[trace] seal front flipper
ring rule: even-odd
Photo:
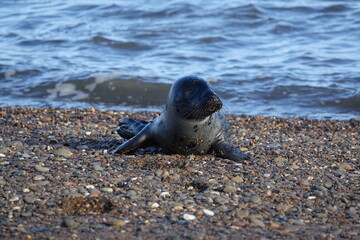
[[[121,118],[119,122],[119,126],[116,130],[118,134],[122,137],[126,139],[130,139],[139,133],[149,122],[144,120],[135,120],[131,118]]]
[[[143,146],[146,146],[151,140],[150,128],[150,124],[148,124],[136,135],[129,140],[122,144],[110,153],[113,153],[111,154],[122,153],[126,153],[130,151],[134,150]]]
[[[234,148],[222,141],[219,141],[214,144],[213,144],[212,148],[215,152],[215,155],[219,157],[229,159],[233,161],[240,162],[244,160],[251,160],[251,158],[246,154],[239,150],[234,149]]]

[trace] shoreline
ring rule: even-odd
[[[0,107],[0,169],[1,239],[40,239],[67,239],[71,238],[88,239],[174,239],[236,239],[240,236],[245,239],[331,238],[355,239],[359,237],[360,227],[360,141],[359,137],[360,121],[353,119],[348,121],[232,115],[228,115],[231,142],[252,156],[252,161],[237,163],[209,155],[199,156],[165,155],[161,154],[151,155],[140,149],[136,155],[109,155],[106,150],[122,141],[112,130],[120,117],[133,117],[139,119],[152,119],[159,114],[152,112],[124,112],[89,109],[32,108],[26,107]]]

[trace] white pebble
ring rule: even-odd
[[[5,157],[6,155],[2,153],[0,153],[0,157]]]
[[[170,196],[170,193],[166,191],[165,192],[161,192],[160,197],[169,196]]]
[[[183,216],[184,219],[188,221],[191,221],[196,219],[196,217],[194,215],[185,213]]]
[[[160,205],[158,203],[154,202],[151,206],[151,208],[158,208]]]
[[[44,180],[45,178],[45,177],[41,175],[38,175],[33,178],[33,179],[37,181]]]
[[[30,189],[26,188],[24,188],[23,191],[25,193],[29,193],[30,191]]]
[[[91,135],[91,133],[92,132],[88,131],[84,134],[89,135]]]
[[[86,188],[89,189],[95,189],[95,186],[93,185],[86,185]]]
[[[203,209],[204,214],[206,214],[208,216],[214,216],[214,212],[208,209]]]
[[[270,177],[272,175],[268,173],[267,173],[263,175],[266,177]]]
[[[316,199],[316,196],[309,196],[308,199]]]
[[[113,189],[109,187],[106,187],[99,189],[104,192],[111,193],[113,192]]]

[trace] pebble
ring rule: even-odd
[[[97,189],[94,189],[90,190],[90,196],[92,197],[96,197],[101,195],[101,191]]]
[[[187,221],[192,221],[196,219],[196,216],[195,216],[191,214],[185,213],[183,216],[183,218]]]
[[[102,167],[99,165],[94,165],[93,168],[94,170],[99,171],[103,171],[104,170],[103,167]]]
[[[261,199],[258,195],[254,195],[249,199],[254,203],[261,203]]]
[[[103,192],[112,193],[113,192],[113,188],[108,187],[104,187],[99,190]]]
[[[249,216],[249,211],[246,209],[241,210],[236,211],[236,212],[235,214],[236,218],[241,219],[243,219]]]
[[[162,192],[160,193],[160,197],[163,197],[170,196],[170,193],[166,191],[164,192]]]
[[[163,170],[159,169],[157,171],[156,169],[155,175],[157,176],[161,176],[163,174]]]
[[[151,208],[158,208],[160,205],[157,203],[155,202],[151,204]]]
[[[53,153],[54,155],[59,156],[65,157],[67,158],[72,156],[72,152],[69,150],[65,148],[59,148],[61,149],[54,150]]]
[[[259,227],[263,228],[265,227],[265,223],[261,220],[256,218],[251,218],[251,226],[255,227]]]
[[[214,198],[213,201],[218,204],[225,204],[229,203],[229,198],[225,197],[222,197],[218,196]]]
[[[223,190],[224,192],[229,193],[233,193],[237,191],[237,188],[233,186],[227,185],[223,188]]]
[[[26,171],[24,170],[17,170],[13,172],[13,175],[16,176],[22,176],[26,174]]]
[[[69,228],[73,228],[77,226],[77,224],[73,219],[69,217],[65,217],[62,222],[61,225],[62,227]]]
[[[13,197],[12,195],[9,199],[10,202],[15,202],[20,200],[19,196],[15,195]]]
[[[125,226],[126,222],[121,220],[113,220],[105,222],[106,225],[110,226],[121,227]]]
[[[344,163],[340,163],[338,166],[339,171],[344,172],[352,169],[351,165],[345,162]]]
[[[201,211],[203,211],[205,215],[209,216],[213,216],[216,214],[214,212],[208,209],[204,209]]]
[[[46,167],[44,167],[40,165],[35,165],[35,170],[39,172],[44,173],[48,172],[50,169]]]
[[[45,176],[41,175],[36,175],[33,179],[36,181],[40,181],[45,179]]]
[[[24,198],[24,202],[29,203],[27,204],[31,204],[35,203],[36,199],[33,197],[26,195]]]
[[[240,183],[244,182],[244,179],[242,177],[238,176],[234,177],[231,179],[231,180],[236,183]]]
[[[330,188],[331,188],[333,184],[331,180],[326,180],[323,185],[325,186],[323,187]]]
[[[131,190],[127,191],[126,195],[129,197],[132,197],[137,195],[137,192],[134,190]]]
[[[294,225],[291,225],[284,227],[283,232],[288,233],[296,232],[300,230],[300,227]]]

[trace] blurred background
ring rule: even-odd
[[[290,117],[300,116],[310,118],[343,120],[353,118],[360,119],[360,1],[308,0],[264,0],[242,1],[237,0],[217,1],[201,0],[159,1],[149,0],[115,1],[103,0],[96,3],[92,1],[50,0],[37,1],[31,0],[18,1],[2,0],[0,8],[0,106],[65,107],[93,107],[99,109],[160,111],[166,100],[167,93],[173,81],[186,75],[196,75],[209,81],[223,99],[228,113]]]

